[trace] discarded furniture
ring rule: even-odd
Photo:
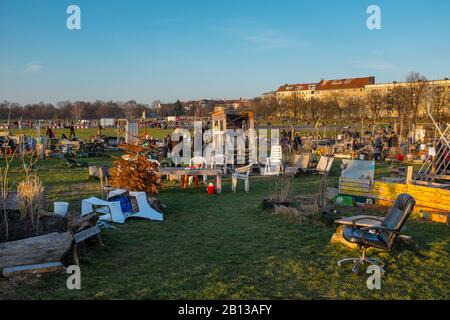
[[[303,172],[308,173],[328,174],[330,171],[334,161],[334,159],[333,157],[329,157],[321,156],[321,157],[316,167],[317,168],[310,169],[312,168],[307,168],[306,170],[302,169]]]
[[[138,204],[137,212],[130,211],[124,212],[120,201],[105,201],[101,199],[93,197],[88,199],[82,200],[82,211],[81,215],[84,216],[95,212],[102,214],[99,219],[101,221],[112,222],[122,224],[129,218],[140,218],[157,221],[163,221],[163,215],[155,210],[148,204],[146,192],[129,192],[129,198],[134,197]],[[128,191],[119,189],[111,192],[108,196],[109,199],[115,196],[126,194]]]
[[[357,258],[349,258],[338,261],[338,266],[348,263],[353,263],[352,272],[357,273],[360,266],[365,263],[372,265],[378,266],[384,274],[384,263],[379,260],[367,257],[366,254],[368,248],[377,248],[386,251],[391,251],[398,238],[403,227],[414,209],[415,203],[414,198],[407,194],[401,194],[397,199],[387,215],[380,225],[372,225],[365,227],[359,227],[355,224],[359,221],[356,219],[352,221],[352,226],[345,227],[343,234],[345,240],[358,245],[361,249],[361,256]],[[366,216],[360,219],[363,220],[368,218]]]
[[[159,169],[159,174],[165,176],[175,176],[173,175],[180,176],[187,175],[208,176],[212,176],[216,178],[216,190],[219,195],[222,191],[222,181],[223,171],[216,169],[209,169],[205,168],[197,169],[186,168],[172,167],[164,167]]]
[[[271,150],[270,157],[266,158],[266,163],[264,173],[264,175],[279,175],[282,171],[282,149],[281,145],[272,145]]]
[[[285,174],[290,175],[296,175],[299,171],[300,170],[305,171],[308,169],[311,159],[311,153],[305,153],[298,155],[294,155],[294,163],[293,167],[287,167],[284,172]]]
[[[207,160],[203,157],[194,157],[190,160],[189,164],[189,168],[196,169],[208,168],[207,167]],[[197,189],[199,186],[199,175],[183,175],[182,180],[182,185],[183,189],[185,189],[187,184],[191,181],[188,180],[192,177],[194,179]],[[203,176],[203,180],[206,185],[207,177],[207,176]]]
[[[211,169],[218,169],[222,170],[224,175],[226,175],[228,171],[228,167],[227,169],[228,163],[228,159],[226,155],[220,154],[216,154],[218,155],[214,155],[214,156],[211,163]]]
[[[252,164],[250,165],[239,168],[236,168],[234,173],[232,175],[232,191],[236,193],[238,179],[239,180],[243,180],[245,184],[245,192],[249,192],[250,185],[249,184],[249,176],[253,166]]]

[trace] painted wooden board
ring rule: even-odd
[[[74,241],[75,243],[79,243],[87,239],[100,233],[100,229],[97,225],[93,227],[82,231],[74,235]]]
[[[17,275],[28,274],[33,274],[55,272],[63,272],[65,269],[62,263],[58,262],[49,262],[51,263],[38,264],[22,266],[10,267],[4,268],[2,272],[2,276],[9,278]]]
[[[401,184],[378,181],[374,183],[371,196],[377,199],[395,201],[399,194],[406,193],[415,198],[417,206],[426,207],[442,210],[450,211],[450,191],[442,189],[422,186]]]

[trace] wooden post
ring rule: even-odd
[[[413,166],[409,166],[407,167],[406,184],[412,184],[413,182],[413,176],[414,168]]]

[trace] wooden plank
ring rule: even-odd
[[[30,274],[37,274],[55,272],[63,272],[65,269],[62,263],[58,262],[52,262],[48,263],[30,265],[3,268],[2,275],[5,277],[10,278],[17,275]]]
[[[421,174],[417,174],[416,177],[423,178],[427,178],[441,180],[450,180],[450,175],[433,175]]]
[[[414,168],[413,166],[409,166],[407,167],[406,178],[406,184],[410,185],[413,181],[413,176]]]
[[[160,168],[159,173],[159,174],[164,175],[196,175],[215,176],[219,176],[224,175],[223,174],[222,170],[214,169],[194,169],[174,168]]]
[[[98,226],[94,226],[94,227],[84,230],[74,235],[74,241],[75,243],[79,243],[91,237],[100,233],[100,229]]]

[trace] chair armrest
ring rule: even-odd
[[[372,230],[377,231],[386,231],[395,232],[395,230],[392,230],[390,229],[380,225],[381,226],[374,226],[364,227],[359,230],[364,231],[368,231]]]
[[[357,228],[356,222],[363,220],[372,220],[376,221],[381,222],[385,219],[383,218],[382,218],[371,216],[361,216],[363,217],[355,218],[355,219],[350,222],[352,222],[352,226],[353,228]]]

